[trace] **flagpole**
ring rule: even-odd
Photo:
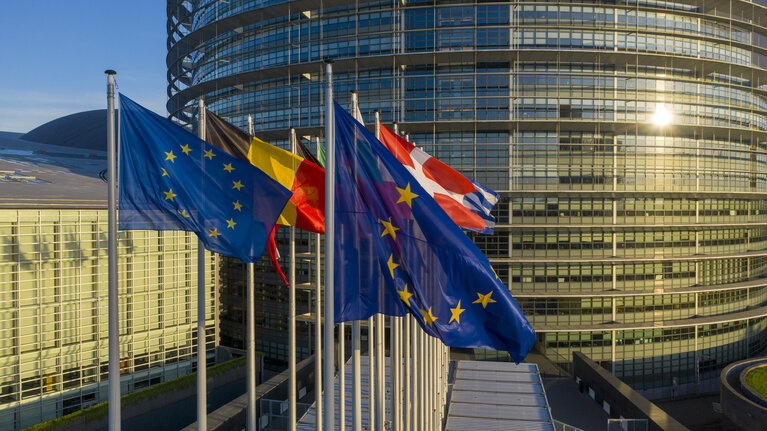
[[[427,359],[425,345],[426,332],[419,329],[418,334],[419,355],[421,359],[419,363],[419,408],[421,429],[426,429],[427,424],[426,420],[428,413],[427,409],[425,392],[426,384],[426,361]]]
[[[376,392],[376,430],[384,430],[385,418],[385,380],[384,375],[385,361],[384,338],[385,334],[384,329],[384,319],[382,313],[376,313],[375,318],[376,344],[376,384],[375,388]],[[375,112],[375,138],[380,140],[380,113],[377,109]]]
[[[427,335],[428,358],[429,359],[426,365],[428,369],[428,378],[429,378],[427,386],[429,388],[436,388],[434,380],[434,374],[436,362],[435,361],[434,339]],[[436,395],[432,392],[428,398],[429,410],[429,428],[433,428],[435,424],[434,418]]]
[[[443,384],[442,371],[444,367],[443,343],[438,343],[436,347],[437,356],[439,363],[437,367],[436,378],[437,383],[437,387],[439,390],[439,396],[437,406],[437,411],[436,418],[438,422],[437,423],[441,425],[442,419],[442,414],[444,403],[443,399],[444,395]]]
[[[411,380],[411,342],[410,333],[411,323],[409,314],[403,317],[404,325],[403,338],[404,375],[403,380],[403,427],[405,431],[411,431],[411,423],[410,419],[412,415],[412,410],[411,393],[412,389]]]
[[[377,392],[376,387],[378,383],[377,380],[377,360],[374,360],[374,354],[377,354],[376,349],[375,338],[377,334],[374,323],[375,319],[372,315],[368,319],[368,390],[369,394],[368,398],[369,426],[376,431],[378,423],[376,419],[377,410]],[[358,122],[361,119],[357,118]]]
[[[345,416],[346,412],[345,405],[345,332],[345,322],[338,323],[338,349],[339,369],[338,373],[339,387],[339,431],[345,431]]]
[[[392,422],[394,431],[402,431],[403,427],[403,414],[406,410],[403,405],[403,387],[404,389],[403,374],[404,338],[403,334],[404,324],[404,319],[401,317],[392,317],[391,321],[392,333],[391,341],[392,345],[392,387],[391,410],[393,418]],[[395,121],[392,126],[396,135],[398,132],[398,125]]]
[[[425,429],[429,429],[431,425],[431,408],[430,399],[432,398],[431,394],[425,394],[426,388],[430,388],[429,369],[431,367],[429,345],[429,334],[422,330],[422,343],[424,355],[424,361],[422,361],[423,383],[422,391],[423,390],[424,413],[425,413],[424,417]]]
[[[436,389],[436,395],[433,399],[433,406],[434,406],[432,415],[434,425],[438,424],[438,407],[441,395],[441,389],[439,385],[438,374],[439,367],[441,363],[439,358],[438,351],[438,347],[436,343],[436,338],[432,340],[432,348],[431,346],[433,361],[433,367],[431,371],[433,387]]]
[[[431,369],[429,342],[429,337],[426,331],[422,331],[422,345],[423,351],[422,372],[422,384],[423,382],[422,391],[430,387],[430,367]],[[424,429],[431,429],[431,411],[430,400],[432,397],[430,393],[428,396],[424,392],[422,398],[424,405],[424,416],[423,414]]]
[[[323,411],[322,404],[322,333],[321,310],[321,234],[316,232],[315,237],[316,259],[315,283],[316,281],[315,292],[315,384],[316,412],[316,431],[322,431],[322,420],[321,412]],[[317,154],[319,159],[321,149],[319,136],[316,139]]]
[[[205,301],[206,297],[205,286],[205,248],[203,242],[198,237],[197,281],[198,285],[197,294],[198,298],[197,309],[197,427],[198,431],[207,431],[207,390],[206,385],[207,381],[206,374],[206,336]],[[198,137],[205,141],[205,106],[204,101],[201,97],[198,102],[199,111],[198,118]]]
[[[295,296],[296,268],[295,261],[296,257],[295,250],[295,226],[290,226],[290,262],[289,275],[290,279],[289,300],[289,356],[288,360],[289,364],[289,389],[288,430],[292,431],[296,431],[296,329],[296,300]],[[291,153],[296,154],[296,138],[295,129],[291,127],[290,131]],[[294,173],[298,166],[293,166]]]
[[[421,400],[420,371],[420,362],[422,362],[422,354],[420,353],[419,340],[420,333],[418,323],[413,316],[410,316],[409,322],[410,326],[410,345],[412,357],[410,364],[410,397],[412,413],[411,414],[410,429],[413,431],[422,429],[420,420],[424,413],[422,405],[420,401]],[[405,139],[410,142],[409,135],[405,135]]]
[[[361,347],[360,324],[359,320],[352,321],[352,332],[351,336],[352,348],[352,407],[353,431],[362,430],[361,403],[362,405],[361,388]],[[358,107],[358,98],[356,90],[351,92],[352,108],[352,112],[356,114]]]
[[[400,413],[400,401],[399,393],[400,389],[399,374],[400,365],[399,326],[398,316],[392,316],[390,319],[390,358],[391,380],[392,384],[391,389],[390,405],[392,430],[400,431],[399,423]]]
[[[375,416],[376,411],[375,407],[376,391],[375,392],[376,379],[375,364],[373,355],[375,346],[374,319],[371,315],[367,320],[368,328],[368,403],[369,425],[371,429],[375,429],[374,427],[376,423]]]
[[[441,410],[440,416],[442,419],[445,412],[444,406],[447,404],[448,379],[448,373],[450,361],[449,358],[449,347],[443,344],[442,349],[443,362],[442,377],[443,396],[442,405],[443,406]]]
[[[415,341],[416,347],[416,370],[415,374],[416,382],[416,404],[418,413],[417,417],[416,428],[422,430],[425,426],[424,420],[425,412],[423,401],[423,370],[422,366],[424,359],[422,342],[422,331],[418,327],[416,321],[416,337]]]
[[[438,339],[435,345],[437,354],[439,361],[439,365],[435,371],[436,380],[436,384],[439,389],[440,398],[438,399],[437,408],[437,412],[436,417],[438,425],[441,425],[443,400],[444,395],[444,391],[442,385],[442,371],[444,367],[444,357],[442,353],[442,347],[443,345]]]
[[[255,353],[255,343],[254,334],[255,330],[254,326],[255,322],[254,313],[254,263],[247,263],[247,290],[246,294],[247,302],[247,319],[246,342],[247,376],[247,410],[246,431],[256,431],[256,404]]]
[[[411,353],[410,394],[411,415],[410,416],[410,431],[416,431],[420,429],[420,424],[417,417],[422,413],[420,410],[418,400],[418,393],[420,388],[418,385],[418,367],[417,367],[419,358],[418,339],[418,325],[414,318],[411,314],[410,319],[410,339]]]
[[[438,362],[436,359],[436,349],[435,338],[430,338],[430,355],[431,361],[430,377],[431,383],[430,387],[438,388],[436,380],[436,373]],[[433,426],[436,426],[436,414],[437,408],[436,408],[438,397],[434,395],[438,395],[439,391],[437,389],[437,393],[431,396],[431,422]]]
[[[333,89],[332,76],[332,60],[326,60],[326,111],[325,115],[326,167],[325,185],[326,189],[326,205],[325,280],[325,349],[326,355],[324,381],[325,393],[325,429],[329,431],[335,431],[334,402],[335,397],[333,384],[334,368],[334,325],[334,261],[335,183],[335,147],[334,124]]]
[[[400,401],[402,402],[402,407],[401,411],[402,419],[400,423],[402,431],[411,431],[411,423],[410,418],[412,414],[412,406],[410,394],[412,390],[411,381],[411,332],[411,317],[407,314],[401,318],[400,326],[402,351],[401,349],[402,362],[401,377],[402,388]],[[395,134],[399,135],[398,123],[394,121],[393,125]]]
[[[353,382],[352,388],[353,408],[353,430],[361,430],[361,376],[361,357],[360,353],[361,349],[360,336],[360,322],[356,320],[352,322],[352,360]]]
[[[247,408],[246,431],[257,431],[256,391],[255,364],[255,324],[254,301],[254,263],[247,263],[247,278],[246,291],[247,307],[246,312],[247,316],[246,321],[247,326],[246,335],[247,383]],[[249,134],[253,136],[253,123],[252,118],[249,114],[248,119]]]
[[[119,304],[117,276],[117,248],[116,183],[117,175],[116,156],[117,152],[115,138],[115,93],[115,70],[105,70],[108,78],[107,95],[107,139],[108,161],[108,349],[109,353],[108,372],[108,431],[117,431],[121,430],[120,387],[119,325]]]

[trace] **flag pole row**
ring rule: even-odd
[[[376,430],[392,429],[403,430],[433,429],[439,425],[446,396],[447,350],[440,341],[421,331],[416,320],[411,316],[385,318],[379,313],[368,319],[368,401],[369,427]],[[117,274],[116,265],[116,137],[114,99],[114,71],[108,71],[108,95],[109,205],[108,245],[109,257],[109,431],[120,430],[120,407]],[[322,348],[321,286],[320,234],[316,234],[316,258],[315,334],[317,357],[316,365],[317,429],[335,430],[335,388],[332,380],[335,376],[334,288],[325,289],[324,344]],[[206,244],[200,238],[198,250],[197,393],[197,429],[207,429],[206,395],[205,254]],[[246,424],[248,430],[257,430],[254,304],[254,263],[247,262],[246,314],[247,404]],[[330,238],[334,237],[334,186],[335,169],[333,92],[332,87],[332,65],[329,61],[326,65],[327,84],[326,137],[327,156],[325,187],[327,193],[325,211],[326,231]],[[289,430],[296,430],[296,401],[295,270],[295,226],[290,227],[289,358]],[[360,321],[354,321],[351,327],[352,355],[352,429],[359,430],[362,425],[361,332]],[[339,326],[338,354],[340,430],[346,427],[345,326],[342,322]],[[325,241],[325,286],[334,286],[334,241]],[[206,140],[206,113],[204,100],[199,98],[198,138]],[[292,153],[296,153],[297,135],[292,128],[290,137]],[[389,333],[389,369],[387,377],[386,323]],[[380,138],[380,114],[376,112],[376,136]],[[353,99],[355,114],[360,112],[355,93]],[[248,119],[249,133],[253,136],[253,124],[250,115]],[[390,390],[387,399],[387,380]],[[178,211],[186,217],[186,211]]]
[[[449,362],[449,348],[440,341],[421,330],[412,316],[392,316],[388,318],[389,343],[388,358],[378,356],[378,329],[375,325],[379,315],[372,319],[373,349],[368,357],[373,386],[378,379],[378,364],[388,359],[389,367],[383,378],[389,385],[390,390],[387,397],[373,397],[376,404],[369,404],[368,417],[369,429],[375,431],[393,430],[398,431],[433,430],[442,428],[447,397],[447,389]],[[351,389],[350,395],[354,409],[351,416],[351,423],[347,423],[339,404],[337,417],[341,418],[335,429],[344,429],[347,425],[353,430],[362,430],[362,412],[355,414],[357,404],[362,406],[361,381],[352,380],[350,387],[342,386],[345,390]],[[359,339],[352,336],[352,369],[357,361],[359,350],[353,347],[359,345]],[[377,405],[379,400],[384,400],[386,408],[382,414]],[[322,429],[323,425],[321,421],[316,424],[316,429]],[[369,386],[369,392],[379,392]],[[329,426],[326,419],[324,424],[325,430]],[[335,405],[332,417],[336,417]]]

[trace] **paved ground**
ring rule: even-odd
[[[196,420],[196,394],[171,404],[164,406],[161,411],[153,410],[134,417],[122,420],[122,430],[127,431],[170,430],[179,430]],[[207,405],[209,414],[244,392],[246,386],[245,379],[239,379],[210,390],[207,396]],[[103,428],[98,431],[107,431],[107,428]]]
[[[670,401],[672,400],[655,401],[656,404],[692,431],[718,431],[722,429],[720,424],[722,415],[714,411],[713,403],[719,403],[720,396],[717,394]]]
[[[585,431],[606,431],[608,415],[601,409],[599,405],[586,394],[579,392],[577,385],[571,377],[544,377],[543,382],[554,419],[579,428]]]

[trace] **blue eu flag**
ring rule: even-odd
[[[261,256],[272,228],[293,193],[246,161],[242,161],[207,143],[181,127],[140,106],[125,96],[120,95],[120,166],[118,216],[120,230],[182,230],[195,232],[208,250],[236,257],[245,262],[255,262]]]
[[[401,315],[409,313],[415,317],[424,331],[440,339],[448,346],[482,348],[508,351],[517,363],[525,358],[535,341],[535,332],[485,256],[382,143],[336,103],[335,107],[336,163],[335,263],[336,283],[335,308],[336,322],[365,319],[374,314]]]

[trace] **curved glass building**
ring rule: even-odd
[[[394,123],[424,150],[501,194],[495,235],[475,237],[539,333],[538,349],[555,363],[567,364],[574,349],[583,352],[650,397],[704,389],[725,364],[762,351],[767,344],[767,45],[767,1],[672,0],[556,1],[325,1],[321,2],[268,0],[192,1],[168,1],[168,111],[180,122],[195,122],[197,98],[204,97],[211,109],[242,127],[251,113],[258,136],[283,145],[292,126],[303,136],[320,135],[323,123],[323,59],[334,59],[335,94],[340,103],[350,103],[349,91],[358,89],[361,109],[369,122],[377,109],[384,123]]]

